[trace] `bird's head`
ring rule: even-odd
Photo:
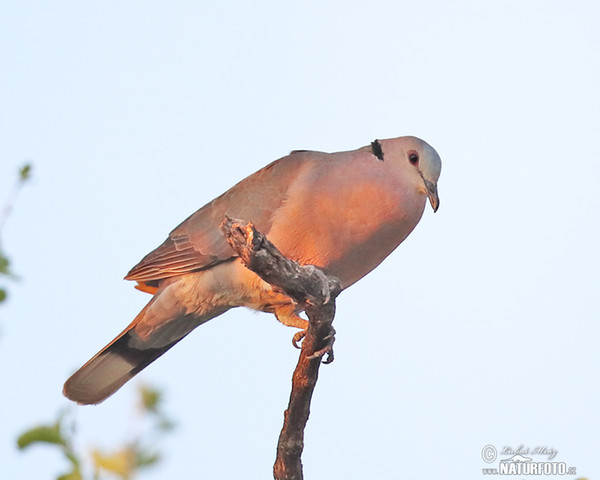
[[[416,137],[407,136],[386,140],[375,140],[371,145],[372,152],[382,161],[386,161],[388,153],[394,162],[399,162],[403,172],[414,175],[419,187],[428,197],[434,212],[439,208],[439,200],[437,188],[437,184],[441,171],[441,160],[434,148],[424,141]]]

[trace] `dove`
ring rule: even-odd
[[[441,160],[435,149],[419,138],[407,136],[376,141],[355,150],[335,153],[298,150],[265,166],[198,210],[172,231],[164,242],[132,268],[125,278],[137,282],[136,288],[154,296],[126,329],[66,381],[63,392],[66,397],[80,404],[96,404],[103,401],[197,327],[234,307],[247,307],[254,310],[273,313],[282,324],[306,330],[308,322],[300,316],[302,308],[244,266],[227,242],[219,227],[227,216],[251,222],[286,256],[304,265],[311,264],[340,279],[342,289],[346,289],[378,266],[414,229],[422,217],[428,199],[435,212],[439,205],[437,185],[441,170]]]

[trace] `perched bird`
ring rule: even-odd
[[[126,279],[136,281],[138,288],[154,296],[125,330],[65,382],[64,393],[68,398],[82,404],[96,404],[104,400],[198,326],[234,307],[243,306],[259,311],[272,312],[282,324],[305,329],[308,322],[299,316],[301,308],[283,293],[278,292],[245,267],[228,244],[219,227],[226,215],[251,222],[272,241],[282,254],[303,264],[313,264],[339,279],[344,290],[375,268],[410,234],[421,218],[427,198],[435,212],[439,205],[437,183],[441,169],[441,159],[432,147],[420,139],[408,136],[377,141],[356,150],[330,154],[316,151],[295,151],[252,174],[193,214],[172,231],[164,243],[146,256],[127,274]]]

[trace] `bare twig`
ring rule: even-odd
[[[303,266],[283,256],[271,242],[250,223],[226,217],[221,227],[229,243],[238,254],[246,266],[274,287],[284,292],[300,305],[303,305],[309,320],[309,326],[303,342],[299,360],[292,378],[292,390],[288,407],[284,414],[284,424],[278,441],[277,456],[274,466],[274,479],[279,480],[303,479],[301,457],[304,445],[304,429],[309,416],[311,399],[318,377],[318,372],[323,355],[327,354],[327,363],[333,360],[333,349],[334,332],[332,325],[335,312],[335,299],[341,290],[339,280],[334,277],[325,275],[321,270],[311,265]]]

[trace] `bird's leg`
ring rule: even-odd
[[[284,325],[302,329],[295,333],[292,339],[293,344],[297,349],[301,348],[299,342],[306,336],[308,325],[308,320],[303,319],[296,313],[294,305],[287,305],[276,308],[274,312],[277,319]],[[324,347],[312,354],[308,359],[322,358],[325,354],[328,357],[322,362],[327,364],[333,362],[334,358],[333,351],[333,344],[335,340],[335,329],[331,326],[331,332],[323,339],[328,342]]]
[[[284,325],[302,329],[300,331],[295,333],[292,339],[292,343],[296,348],[300,348],[298,343],[305,337],[308,326],[308,321],[300,317],[295,310],[295,305],[290,304],[276,308],[274,312],[277,319]]]

